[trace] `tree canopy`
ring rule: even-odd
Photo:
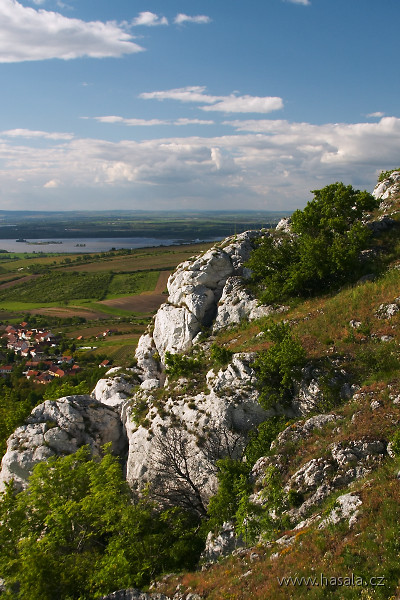
[[[320,190],[313,190],[314,198],[303,210],[298,210],[293,213],[291,220],[291,233],[281,237],[266,236],[253,253],[248,263],[253,275],[253,281],[258,287],[263,302],[272,303],[281,302],[296,296],[304,297],[330,289],[347,281],[358,271],[360,264],[359,258],[361,250],[366,247],[371,232],[361,220],[364,214],[375,209],[378,205],[378,201],[366,191],[354,190],[351,185],[346,186],[342,183],[334,183]]]
[[[0,569],[7,586],[6,598],[26,600],[88,600],[121,588],[144,585],[158,573],[178,568],[193,567],[201,550],[201,541],[195,531],[198,524],[189,513],[174,508],[162,511],[145,498],[134,502],[118,461],[107,449],[102,459],[93,460],[88,447],[83,447],[74,454],[59,458],[50,458],[48,462],[36,465],[26,490],[15,495],[10,485],[2,497],[0,504]]]

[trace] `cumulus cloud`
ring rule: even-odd
[[[1,136],[2,135],[14,138],[20,137],[29,138],[43,138],[51,140],[71,140],[74,136],[69,133],[47,132],[42,131],[38,130],[20,129],[13,129],[11,130],[6,130],[1,132]]]
[[[132,25],[137,26],[151,26],[168,25],[168,19],[165,17],[161,17],[156,14],[149,11],[143,11],[132,21]]]
[[[58,188],[60,184],[60,183],[57,179],[54,179],[50,180],[43,185],[43,187],[47,189],[51,189]]]
[[[240,96],[233,94],[226,96],[215,96],[207,94],[205,86],[190,86],[186,87],[162,91],[147,92],[140,94],[140,98],[162,100],[169,99],[184,102],[204,103],[208,106],[200,106],[201,110],[208,111],[217,111],[229,113],[268,113],[283,108],[283,100],[278,97],[273,97],[269,96],[263,97],[252,96],[248,95]]]
[[[211,22],[211,18],[205,15],[190,16],[185,14],[180,13],[178,14],[177,14],[174,20],[175,25],[176,24],[193,23],[200,24],[206,24]]]
[[[310,0],[284,0],[291,3],[298,4],[306,6],[312,5],[311,4]]]
[[[381,118],[385,116],[385,113],[383,112],[377,111],[379,112],[375,112],[367,114],[366,117],[371,118]]]
[[[210,120],[193,119],[185,118],[180,118],[173,120],[148,119],[130,118],[126,118],[119,116],[104,116],[94,117],[95,120],[102,123],[119,123],[131,126],[148,126],[171,125],[183,126],[186,125],[210,125],[214,124],[214,121]]]
[[[60,144],[55,140],[45,146],[38,144],[34,137],[20,145],[6,136],[0,136],[0,189],[6,190],[4,201],[11,197],[30,199],[35,190],[47,189],[46,196],[52,195],[54,208],[63,208],[65,203],[56,200],[69,191],[69,209],[80,208],[83,202],[89,207],[89,199],[112,198],[114,207],[120,206],[120,196],[129,197],[130,208],[141,208],[144,197],[152,202],[152,208],[166,207],[169,200],[177,207],[181,206],[213,209],[225,207],[224,202],[232,208],[242,208],[245,201],[248,208],[291,209],[303,206],[311,198],[310,190],[320,188],[334,181],[350,183],[359,188],[372,190],[380,171],[395,163],[400,153],[400,118],[386,117],[375,123],[329,123],[318,125],[307,123],[294,123],[284,120],[227,120],[224,125],[232,128],[231,133],[220,136],[177,136],[139,141],[124,140],[117,143],[98,139],[72,139]],[[141,199],[137,205],[132,205],[132,196]],[[39,195],[35,206],[42,208]]]
[[[230,95],[209,106],[201,107],[203,111],[214,111],[242,113],[267,113],[284,108],[282,98],[276,97],[255,97],[247,95],[241,96]]]
[[[132,36],[125,27],[114,22],[105,22],[95,21],[87,22],[77,19],[68,18],[58,13],[40,9],[25,7],[15,0],[0,0],[0,62],[7,63],[26,61],[32,61],[56,58],[67,60],[85,56],[96,58],[107,57],[118,57],[123,55],[143,51],[142,47],[132,41]]]

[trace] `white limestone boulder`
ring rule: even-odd
[[[276,231],[280,231],[282,233],[287,233],[287,234],[291,233],[291,219],[292,218],[288,217],[286,218],[282,218],[278,223],[276,227]]]
[[[201,328],[201,323],[193,313],[185,306],[179,307],[169,304],[163,304],[158,311],[154,320],[153,343],[162,361],[166,352],[177,353],[183,353],[187,351],[191,348],[193,339],[199,332]],[[141,366],[140,360],[138,356],[138,365]]]
[[[385,179],[377,184],[374,189],[372,194],[375,198],[383,201],[388,199],[392,196],[400,192],[400,171],[394,171]]]
[[[224,287],[222,295],[218,304],[217,315],[213,327],[213,331],[216,332],[229,326],[238,324],[245,319],[249,321],[263,317],[268,316],[274,312],[273,306],[259,305],[257,299],[247,290],[243,286],[243,279],[237,276],[228,278]]]
[[[210,327],[217,316],[218,305],[228,278],[234,276],[243,276],[247,273],[243,266],[249,258],[254,244],[254,240],[262,235],[260,231],[249,231],[226,239],[223,243],[215,246],[203,254],[180,264],[168,280],[167,287],[169,295],[166,303],[160,307],[154,319],[153,325],[139,341],[136,353],[138,366],[143,372],[142,379],[150,379],[159,378],[158,364],[154,356],[163,361],[166,352],[181,353],[188,351],[193,344],[194,339],[204,327]],[[254,299],[252,307],[253,313],[259,312]],[[243,298],[241,311],[243,314],[245,301],[249,298]],[[226,316],[224,322],[230,317]]]
[[[98,402],[113,407],[119,407],[131,396],[135,387],[133,382],[121,373],[121,369],[119,369],[110,374],[113,375],[99,380],[96,385],[92,395]]]
[[[207,390],[193,395],[182,392],[181,382],[176,382],[178,393],[174,389],[174,381],[164,388],[165,400],[160,411],[159,402],[151,390],[141,390],[136,393],[126,412],[125,428],[129,442],[129,449],[126,470],[127,482],[133,487],[141,488],[149,482],[154,482],[157,477],[162,459],[162,439],[168,441],[168,436],[174,431],[186,449],[187,464],[196,486],[200,489],[205,503],[216,492],[217,484],[215,461],[223,456],[239,456],[247,439],[247,434],[267,418],[275,414],[274,410],[266,411],[258,404],[258,393],[255,389],[255,374],[249,363],[255,357],[248,353],[234,354],[231,364],[215,373],[212,369],[207,375]]]
[[[140,337],[135,353],[136,360],[141,373],[141,377],[143,380],[157,378],[159,377],[159,364],[156,359],[157,355],[157,349],[154,342],[153,337],[150,333],[147,332]]]
[[[103,445],[111,441],[114,454],[123,454],[126,448],[126,440],[118,412],[86,395],[79,396],[68,396],[55,401],[48,400],[34,408],[26,423],[15,430],[8,440],[6,453],[3,458],[0,476],[0,485],[2,489],[5,483],[13,480],[17,489],[25,488],[29,477],[35,464],[46,460],[51,456],[59,456],[73,453],[83,445],[88,445],[94,454],[99,454]]]

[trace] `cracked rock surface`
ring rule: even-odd
[[[99,454],[102,446],[111,441],[114,454],[124,455],[126,444],[126,440],[118,412],[86,395],[79,396],[68,396],[55,401],[48,400],[34,408],[24,425],[17,428],[8,440],[6,453],[3,458],[0,479],[1,486],[13,479],[17,489],[25,489],[29,477],[35,464],[46,460],[52,456],[59,456],[76,452],[82,445],[88,445],[94,454]]]

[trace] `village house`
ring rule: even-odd
[[[10,375],[12,371],[13,367],[12,365],[2,365],[4,366],[0,366],[0,375],[4,377]]]

